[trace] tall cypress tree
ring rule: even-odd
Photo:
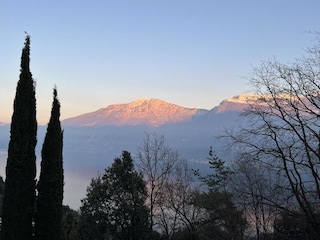
[[[54,96],[50,120],[47,129],[47,131],[41,153],[42,158],[41,165],[41,171],[38,186],[37,216],[36,231],[37,239],[42,240],[59,240],[60,236],[62,213],[63,187],[63,162],[62,158],[63,140],[63,135],[59,118],[60,116],[60,103],[57,97],[57,91],[55,87],[54,92]]]
[[[11,125],[11,133],[8,151],[8,155],[6,169],[6,175],[5,188],[2,212],[2,221],[1,232],[2,240],[28,240],[32,238],[33,230],[32,226],[35,195],[36,156],[35,153],[35,148],[37,141],[36,101],[35,94],[35,86],[29,66],[30,62],[30,36],[26,35],[25,45],[22,51],[20,75],[17,86]]]

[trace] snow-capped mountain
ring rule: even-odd
[[[251,104],[255,102],[258,99],[259,95],[251,94],[240,94],[224,100],[216,107],[216,109],[218,113],[225,112],[234,111],[239,112],[249,107],[249,104]]]
[[[181,123],[191,121],[195,117],[200,117],[209,113],[209,110],[183,107],[175,104],[169,103],[159,99],[151,99],[141,98],[143,99],[138,99],[129,103],[111,105],[93,112],[87,113],[71,118],[66,119],[61,122],[65,126],[103,126],[114,125],[118,126],[131,125],[140,125],[159,126],[170,123]],[[242,94],[222,101],[220,105],[214,108],[217,113],[220,113],[230,111],[242,111],[247,105],[247,101],[251,101],[256,97],[253,95],[244,95]]]

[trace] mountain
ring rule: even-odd
[[[223,146],[223,140],[218,140],[217,137],[222,135],[226,129],[231,129],[239,124],[239,113],[248,106],[247,101],[255,100],[253,96],[245,95],[240,95],[224,100],[219,105],[209,110],[189,108],[183,107],[157,99],[141,99],[125,104],[117,104],[75,117],[63,120],[62,123],[64,130],[64,148],[65,164],[73,168],[84,166],[85,164],[87,173],[92,167],[93,172],[107,165],[124,150],[126,150],[134,154],[144,138],[145,132],[155,132],[165,136],[166,142],[171,148],[176,150],[191,162],[206,162],[207,153],[210,146],[217,152],[222,154]]]
[[[122,126],[129,125],[134,126],[139,125],[160,126],[166,124],[170,124],[181,123],[190,121],[194,118],[197,118],[205,115],[209,113],[209,110],[193,108],[188,108],[169,103],[159,99],[150,99],[142,98],[128,103],[111,105],[93,112],[86,113],[75,117],[66,119],[61,122],[65,126],[106,126],[111,125]],[[213,109],[216,113],[229,112],[229,111],[236,112],[242,111],[247,106],[247,102],[255,99],[255,95],[240,94],[229,99],[222,101],[221,104]]]
[[[98,126],[115,125],[119,126],[130,125],[142,125],[159,126],[168,123],[173,123],[189,121],[195,115],[207,110],[192,108],[187,108],[183,107],[157,99],[150,99],[142,98],[126,104],[117,104],[111,105],[105,108],[102,108],[96,111],[77,116],[72,118],[66,119],[62,122],[64,126]]]
[[[216,108],[216,109],[218,113],[227,112],[231,111],[240,112],[244,110],[249,107],[249,104],[251,104],[255,102],[258,99],[259,95],[251,94],[241,94],[234,96],[231,98],[223,100]]]
[[[65,175],[65,194],[64,203],[76,209],[80,206],[80,199],[84,197],[86,189],[92,178],[103,172],[105,168],[111,165],[115,157],[120,156],[122,151],[126,150],[131,153],[134,159],[137,155],[137,151],[143,140],[146,132],[155,132],[165,137],[166,144],[172,149],[177,151],[183,158],[187,159],[192,169],[198,169],[203,173],[209,173],[211,170],[208,165],[207,159],[210,145],[217,155],[227,162],[232,158],[232,152],[224,151],[224,140],[216,137],[223,135],[225,129],[236,128],[239,122],[239,113],[248,106],[248,101],[254,101],[255,96],[247,95],[239,95],[224,100],[218,105],[209,110],[190,108],[183,107],[157,99],[139,99],[130,103],[111,105],[93,112],[84,114],[76,117],[63,120],[62,124],[64,129],[64,145],[63,152]],[[7,149],[10,136],[10,124],[0,126],[0,162],[0,173],[4,176]],[[41,157],[41,149],[47,126],[38,126],[37,161],[39,165]]]

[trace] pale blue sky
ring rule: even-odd
[[[49,120],[52,98],[52,89],[56,84],[62,107],[62,119],[88,112],[116,103],[126,103],[139,98],[159,98],[183,106],[210,109],[218,104],[224,99],[251,90],[243,76],[250,72],[251,66],[257,66],[262,61],[276,56],[280,61],[289,62],[302,55],[304,49],[314,44],[316,36],[308,31],[320,31],[320,0],[251,0],[226,0],[178,0],[118,0],[111,1],[105,0],[83,1],[78,0],[52,1],[14,1],[1,0],[0,7],[0,122],[10,122],[16,85],[19,75],[20,57],[26,30],[31,36],[31,70],[37,83],[37,104],[38,120],[40,124],[46,124]]]

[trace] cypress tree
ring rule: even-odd
[[[35,195],[36,156],[35,151],[37,140],[36,102],[35,93],[35,86],[29,66],[30,62],[30,36],[26,35],[25,45],[22,51],[20,75],[17,85],[10,131],[11,134],[8,149],[8,155],[6,169],[5,189],[3,202],[2,215],[2,221],[1,232],[2,240],[28,240],[32,238],[33,230],[32,226]]]
[[[37,239],[42,240],[56,240],[60,239],[62,212],[63,188],[63,164],[62,159],[63,137],[63,133],[61,129],[60,119],[60,103],[57,97],[57,91],[55,87],[51,115],[41,153],[42,158],[41,165],[41,171],[38,185],[37,216],[36,231]]]

